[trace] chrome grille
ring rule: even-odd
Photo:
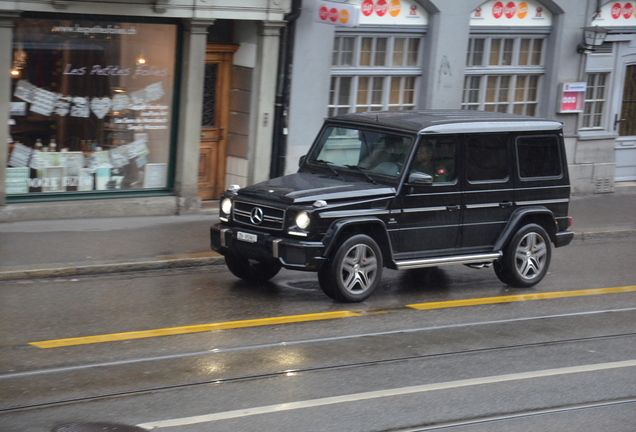
[[[284,228],[285,212],[284,210],[268,206],[236,201],[233,212],[233,217],[234,221],[254,227],[258,228],[274,230],[281,230]],[[259,220],[258,216],[262,217],[260,223],[254,223]],[[258,209],[262,210],[262,214],[257,210]],[[255,212],[257,217],[253,217]]]

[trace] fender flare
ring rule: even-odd
[[[509,219],[504,229],[495,243],[493,247],[493,251],[499,251],[503,249],[508,241],[516,232],[520,221],[529,216],[534,215],[548,216],[552,222],[553,225],[556,226],[556,220],[552,211],[542,206],[534,206],[530,207],[526,207],[515,210]],[[550,239],[554,244],[555,240],[553,230],[546,228],[546,230],[550,236]]]
[[[390,238],[384,222],[380,218],[371,216],[367,217],[361,216],[363,217],[355,217],[344,219],[339,219],[333,222],[328,228],[322,241],[325,246],[323,257],[328,257],[337,243],[338,238],[344,229],[357,225],[367,225],[371,224],[379,226],[383,234],[384,239],[389,246],[389,250],[382,252],[391,255]],[[379,244],[381,250],[383,245]]]

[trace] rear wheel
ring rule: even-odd
[[[321,288],[326,295],[336,300],[346,302],[360,302],[369,297],[378,286],[381,278],[383,263],[382,256],[379,246],[370,236],[359,234],[350,237],[341,243],[334,255],[320,270],[318,276]]]
[[[278,274],[282,266],[279,261],[261,261],[250,259],[242,255],[231,252],[227,252],[225,256],[225,261],[229,270],[237,277],[247,281],[256,281],[261,282],[269,280]]]
[[[535,285],[543,279],[548,270],[551,258],[551,250],[549,237],[545,229],[538,225],[534,224],[530,224],[521,228],[515,235],[510,243],[504,250],[504,254],[501,260],[494,263],[495,272],[498,278],[503,282],[514,287],[530,287]]]

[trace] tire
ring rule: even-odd
[[[549,236],[543,227],[535,224],[528,224],[519,229],[503,252],[503,257],[498,261],[494,263],[494,269],[497,276],[501,281],[513,287],[530,287],[539,283],[547,273],[551,259],[551,249]]]
[[[235,276],[241,279],[252,282],[263,282],[269,280],[278,274],[282,266],[279,261],[267,261],[267,262],[248,259],[247,257],[230,252],[225,254],[225,261],[228,268]]]
[[[378,245],[370,236],[359,234],[350,237],[342,242],[334,254],[320,270],[318,276],[321,288],[327,296],[341,302],[361,302],[370,296],[378,286],[381,278],[383,263],[381,251]]]

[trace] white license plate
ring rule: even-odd
[[[237,232],[237,239],[243,241],[251,243],[253,243],[257,242],[257,236],[258,235],[241,232]]]

